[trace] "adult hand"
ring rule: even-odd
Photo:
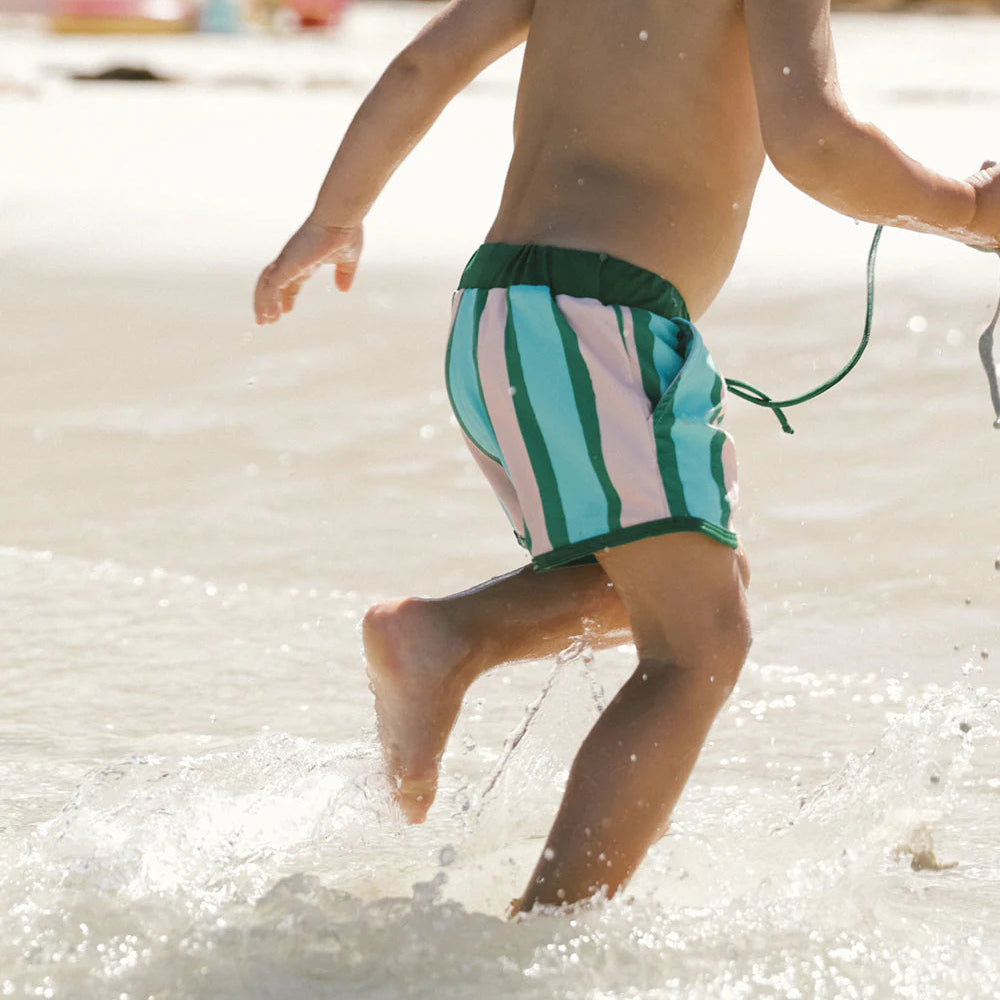
[[[328,263],[335,265],[335,282],[338,289],[347,291],[353,282],[363,245],[363,226],[335,227],[323,225],[310,217],[291,238],[276,259],[263,270],[257,283],[254,296],[254,308],[257,324],[273,323],[293,308],[298,293],[305,281],[321,266]]]

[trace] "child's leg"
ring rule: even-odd
[[[501,663],[556,654],[581,635],[597,647],[628,639],[628,617],[603,568],[591,565],[538,573],[527,567],[464,592],[441,599],[407,599],[375,605],[364,618],[363,631],[368,670],[376,700],[379,736],[400,807],[410,822],[421,822],[435,795],[438,763],[469,684],[485,671]]]
[[[663,829],[694,765],[714,717],[735,684],[751,641],[745,603],[746,562],[742,555],[698,534],[679,533],[647,539],[603,552],[599,558],[629,612],[640,665],[595,724],[580,749],[571,770],[561,806],[541,858],[515,911],[531,909],[535,904],[561,905],[581,900],[605,887],[611,896],[626,882]]]

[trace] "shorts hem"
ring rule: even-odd
[[[689,517],[673,517],[624,527],[595,537],[561,546],[532,558],[533,569],[541,572],[575,563],[592,562],[595,552],[651,537],[680,532],[700,533],[733,549],[739,548],[739,541],[736,533],[704,519]]]

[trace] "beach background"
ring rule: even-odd
[[[741,458],[740,530],[751,558],[755,647],[664,838],[623,897],[596,911],[507,925],[501,916],[536,859],[576,745],[631,666],[629,647],[499,670],[474,687],[444,762],[441,795],[424,828],[404,827],[381,779],[357,627],[366,606],[382,596],[450,593],[521,564],[504,517],[466,455],[448,408],[442,373],[451,288],[493,217],[505,168],[519,52],[492,67],[451,105],[372,210],[356,289],[343,296],[320,274],[280,326],[256,329],[249,306],[255,277],[306,213],[349,117],[388,59],[436,8],[434,4],[356,3],[333,34],[147,37],[52,37],[36,21],[6,18],[0,31],[0,703],[0,996],[89,1000],[390,997],[785,998],[981,998],[1000,991],[998,627],[1000,623],[1000,442],[975,344],[1000,295],[1000,260],[943,240],[887,231],[878,266],[872,348],[841,387],[788,414],[797,433],[784,436],[771,414],[732,399],[729,420]],[[814,205],[767,169],[733,280],[699,325],[723,371],[782,397],[810,389],[846,362],[862,334],[870,229]],[[999,17],[839,13],[834,21],[842,81],[851,106],[928,164],[962,177],[1000,149]],[[114,66],[143,67],[170,83],[80,81]]]

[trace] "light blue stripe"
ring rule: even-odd
[[[678,342],[678,327],[674,321],[654,314],[649,314],[649,329],[654,338],[652,356],[654,366],[660,379],[660,394],[663,395],[681,368],[682,360],[677,350]]]
[[[512,286],[507,293],[528,396],[551,461],[571,543],[606,533],[609,529],[609,512],[604,492],[594,470],[577,412],[575,397],[560,334],[553,315],[555,304],[548,288],[535,286]]]
[[[475,312],[476,292],[472,290],[462,291],[449,346],[447,380],[451,401],[463,430],[480,449],[496,461],[500,461],[500,449],[480,391],[475,350]]]
[[[685,364],[674,390],[673,407],[675,421],[671,434],[677,457],[677,466],[689,515],[722,525],[722,511],[720,489],[712,474],[712,440],[719,431],[709,423],[708,411],[712,408],[713,392],[718,375],[696,328],[679,320],[690,330],[691,339]]]

